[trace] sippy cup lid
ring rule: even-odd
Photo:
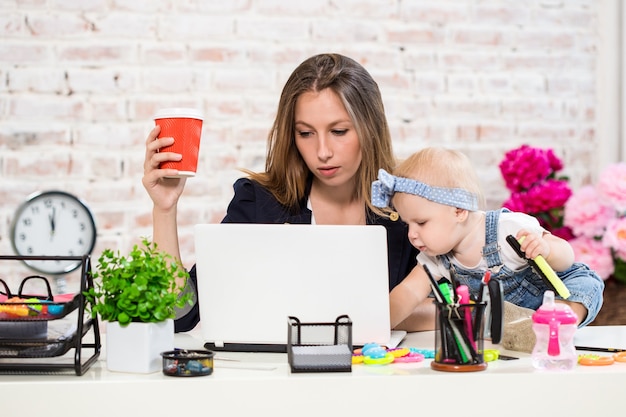
[[[544,294],[543,303],[538,310],[533,313],[532,318],[533,322],[543,324],[548,324],[553,321],[557,321],[561,324],[575,324],[577,321],[577,316],[570,307],[562,303],[555,303],[555,296],[553,291],[547,290]]]

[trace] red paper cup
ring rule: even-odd
[[[164,137],[173,137],[175,141],[173,145],[161,148],[159,152],[172,152],[181,154],[183,158],[179,161],[169,161],[161,163],[160,168],[165,169],[171,168],[179,171],[178,177],[191,177],[196,175],[199,150],[203,120],[202,114],[199,110],[191,108],[167,108],[157,111],[154,117],[155,124],[161,127],[159,138]]]

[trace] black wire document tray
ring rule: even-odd
[[[101,345],[98,321],[92,318],[88,311],[83,293],[92,286],[90,258],[86,255],[81,257],[35,256],[0,256],[0,260],[77,261],[81,261],[80,289],[74,294],[53,294],[47,277],[35,275],[24,278],[16,294],[12,292],[4,280],[0,277],[0,373],[40,373],[72,371],[77,375],[83,375],[99,357]],[[29,294],[25,288],[35,281],[40,284],[44,282],[47,293]]]
[[[352,322],[347,315],[338,316],[334,323],[302,323],[296,317],[288,316],[288,343],[287,350],[289,364],[293,373],[314,372],[352,372]]]

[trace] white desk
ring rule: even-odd
[[[439,416],[451,414],[467,416],[589,416],[608,415],[610,411],[619,411],[626,375],[626,362],[600,367],[577,366],[574,370],[565,372],[541,372],[533,369],[528,354],[501,351],[506,354],[519,357],[519,360],[490,362],[486,371],[465,373],[450,373],[431,370],[429,361],[415,364],[367,365],[354,365],[351,373],[317,373],[291,374],[285,354],[217,352],[216,358],[233,359],[237,361],[215,360],[214,374],[203,377],[168,377],[160,372],[146,375],[107,372],[104,351],[97,363],[82,376],[70,375],[0,375],[0,409],[3,415],[19,416],[36,413],[48,416],[169,416],[218,415],[327,416],[422,415],[427,412]],[[432,349],[434,345],[434,332],[410,333],[404,341],[404,346]],[[177,339],[178,348],[202,348],[202,341],[189,334],[179,334]],[[626,335],[626,326],[608,326],[600,330],[593,328],[589,334],[597,339],[598,333]]]

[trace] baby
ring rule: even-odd
[[[412,245],[420,251],[416,270],[391,292],[391,296],[403,299],[407,310],[417,307],[430,292],[428,278],[424,269],[425,265],[436,279],[446,276],[468,286],[473,296],[477,296],[483,276],[488,269],[492,279],[501,280],[505,302],[505,327],[502,343],[506,349],[530,351],[534,343],[529,316],[542,304],[544,291],[551,289],[514,250],[506,241],[507,234],[522,239],[521,249],[529,260],[541,255],[556,272],[571,294],[566,300],[557,296],[557,302],[567,303],[577,315],[579,328],[594,320],[602,305],[604,284],[601,278],[585,264],[575,262],[573,250],[567,241],[553,235],[539,225],[533,216],[504,209],[487,211],[481,210],[483,199],[477,176],[468,158],[460,152],[432,146],[415,153],[398,166],[392,175],[380,169],[378,180],[372,184],[372,201],[375,206],[395,210],[408,227],[408,237]],[[507,326],[506,320],[516,322],[509,315],[517,315],[527,319],[522,330]],[[526,334],[520,339],[519,332]]]

